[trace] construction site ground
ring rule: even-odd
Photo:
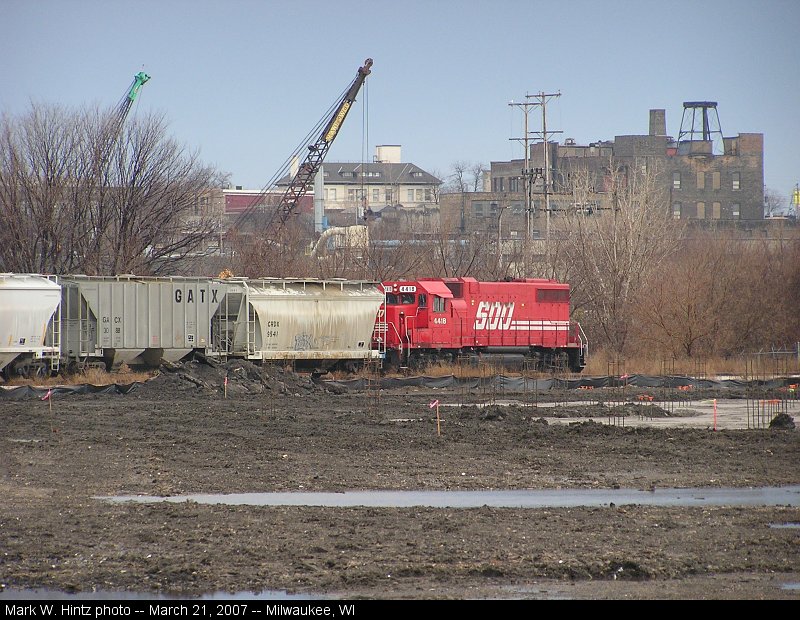
[[[757,488],[799,485],[800,435],[794,425],[797,400],[761,399],[768,419],[751,417],[757,400],[722,392],[654,394],[652,390],[577,390],[520,395],[406,386],[382,390],[376,383],[351,389],[280,369],[265,370],[242,362],[232,365],[184,364],[121,393],[34,393],[22,397],[0,396],[3,429],[0,450],[0,598],[18,598],[46,591],[50,596],[209,597],[273,595],[319,599],[800,599],[800,508],[794,505],[653,506],[645,504],[526,508],[477,506],[469,508],[201,504],[195,501],[110,502],[108,498],[136,495],[177,498],[182,495],[277,492],[452,491],[571,489]]]

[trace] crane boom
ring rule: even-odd
[[[130,110],[143,85],[151,78],[145,72],[140,72],[134,76],[134,80],[113,111],[109,114],[103,128],[104,133],[97,160],[101,169],[105,169],[105,167],[110,158],[111,153],[119,138]]]
[[[356,76],[350,86],[337,105],[316,142],[308,146],[308,153],[280,199],[272,220],[277,217],[279,225],[283,226],[296,208],[302,196],[306,194],[309,187],[320,168],[325,157],[367,76],[371,73],[372,59],[368,57],[358,70]]]
[[[126,94],[124,95],[119,104],[116,111],[114,126],[116,130],[116,136],[121,130],[132,106],[142,87],[151,77],[142,71],[134,75],[134,79]]]

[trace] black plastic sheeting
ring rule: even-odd
[[[567,390],[585,388],[601,388],[629,386],[647,388],[676,388],[690,386],[694,389],[750,389],[755,387],[774,389],[797,383],[797,379],[782,378],[769,380],[719,380],[699,379],[686,376],[663,376],[629,375],[622,377],[613,377],[607,376],[572,379],[553,378],[547,379],[535,379],[500,375],[482,378],[460,378],[451,375],[442,377],[424,377],[392,378],[384,377],[376,380],[358,379],[334,381],[320,381],[324,385],[330,385],[348,389],[364,389],[377,387],[387,389],[411,386],[434,388],[480,389],[490,387],[512,391],[528,391]]]
[[[721,380],[699,379],[686,376],[652,376],[635,374],[622,377],[607,376],[566,379],[561,378],[537,379],[500,375],[481,378],[459,378],[452,375],[437,377],[422,376],[401,378],[383,377],[378,379],[326,380],[316,380],[321,385],[329,387],[334,391],[378,389],[393,389],[407,387],[474,389],[496,388],[513,392],[560,390],[575,390],[583,388],[602,388],[630,386],[644,388],[676,388],[690,386],[695,390],[746,389],[760,388],[765,389],[776,389],[798,383],[800,377],[745,381],[732,379]],[[66,396],[74,394],[128,394],[142,383],[135,382],[130,384],[114,384],[102,386],[86,385],[46,387],[21,386],[8,388],[0,388],[0,399],[21,400],[43,398],[50,389],[53,397]]]
[[[86,385],[44,387],[20,386],[0,389],[0,400],[4,399],[13,400],[25,400],[37,398],[44,399],[50,390],[51,398],[56,398],[60,396],[76,394],[127,394],[134,390],[140,383],[136,382],[129,384],[115,384],[100,386]]]

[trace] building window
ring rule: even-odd
[[[696,206],[696,215],[697,219],[705,219],[705,203],[703,202],[698,202]]]
[[[519,190],[519,179],[516,177],[511,177],[509,180],[509,191],[512,192],[518,192]]]
[[[712,173],[712,189],[715,190],[720,190],[721,184],[721,178],[720,172],[717,171]]]
[[[737,202],[732,205],[732,215],[733,219],[739,219],[740,217],[740,206]]]
[[[741,178],[740,173],[736,172],[732,173],[732,190],[734,191],[738,191],[741,189],[740,186]]]
[[[409,202],[413,202],[414,200],[414,191],[413,189],[409,189],[408,191],[407,189],[407,201]]]
[[[678,202],[677,203],[673,203],[673,218],[676,219],[680,219],[681,217],[681,204],[682,203]]]
[[[711,215],[712,219],[720,219],[721,217],[721,204],[718,202],[713,202],[712,205],[712,213]]]
[[[424,191],[425,201],[428,202],[432,202],[433,200],[433,194],[431,189],[427,187]]]
[[[473,213],[475,217],[485,217],[485,202],[472,202]]]
[[[375,203],[379,202],[380,198],[379,197],[380,193],[380,189],[374,188],[372,190],[372,202]]]
[[[355,177],[356,175],[357,174],[353,171],[343,171],[341,174],[342,177],[351,178]]]
[[[328,200],[332,201],[336,201],[337,197],[337,188],[324,188],[324,198],[327,202]]]
[[[411,173],[411,176],[415,178],[419,178],[423,176],[423,172],[419,171],[415,171]]]
[[[363,189],[348,189],[348,201],[354,201],[362,199],[364,196]]]
[[[391,204],[393,201],[393,191],[390,187],[385,190],[385,200],[386,204]]]
[[[673,172],[673,189],[677,189],[677,190],[681,189],[681,173],[679,172]]]
[[[705,173],[702,171],[698,171],[697,174],[697,189],[705,189]]]
[[[421,189],[417,189],[415,190],[416,194],[416,201],[418,202],[422,202],[423,200],[423,190]]]

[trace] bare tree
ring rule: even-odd
[[[480,163],[473,163],[469,165],[469,170],[471,185],[471,191],[474,192],[485,191],[485,188],[483,187],[484,177],[487,170],[484,164]]]
[[[686,357],[705,358],[717,355],[728,356],[761,349],[766,346],[797,342],[799,332],[795,318],[798,289],[790,284],[797,281],[799,271],[795,263],[800,247],[796,235],[780,245],[760,239],[745,240],[719,231],[696,231],[692,238],[685,240],[680,251],[666,261],[640,297],[636,312],[639,326],[638,339],[646,350],[676,358]]]
[[[597,208],[589,208],[594,202],[591,180],[586,174],[582,181],[575,179],[572,208],[565,209],[563,237],[559,252],[550,256],[559,263],[562,274],[568,270],[587,325],[591,327],[596,340],[618,355],[623,355],[632,324],[632,309],[643,288],[666,258],[675,251],[682,229],[672,220],[667,197],[658,181],[659,171],[644,166],[624,167],[609,162],[603,204]]]
[[[60,107],[33,106],[31,112],[19,122],[6,115],[2,120],[2,144],[0,148],[0,212],[4,226],[0,230],[0,270],[50,273],[71,265],[73,252],[64,242],[75,234],[76,211],[67,199],[78,165],[76,159],[79,149],[79,137],[76,131],[75,119]]]
[[[736,262],[730,260],[730,247],[716,242],[711,235],[703,235],[685,243],[680,253],[676,253],[659,271],[658,277],[653,279],[639,299],[637,315],[641,327],[638,332],[639,341],[644,344],[643,348],[675,359],[710,354],[728,319],[727,311],[738,288],[737,275],[734,271]]]
[[[765,217],[772,217],[784,214],[788,201],[786,197],[775,190],[767,188],[764,196],[765,200],[764,209],[764,213]]]
[[[167,136],[164,118],[153,116],[129,122],[122,136],[110,135],[107,114],[96,111],[71,112],[55,106],[33,105],[28,113],[18,118],[3,116],[0,127],[0,217],[4,225],[0,229],[0,269],[10,271],[105,274],[126,273],[154,274],[171,273],[176,262],[203,248],[204,242],[213,232],[217,223],[198,208],[199,196],[223,182],[219,174]]]

